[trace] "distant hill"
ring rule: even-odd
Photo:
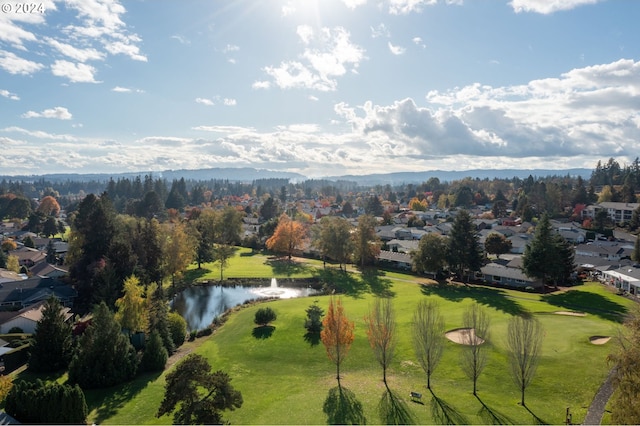
[[[147,171],[112,174],[52,174],[24,176],[0,176],[0,179],[30,181],[44,179],[53,182],[68,181],[92,181],[105,182],[112,178],[116,180],[120,178],[133,178],[150,174],[155,178],[163,178],[170,182],[175,179],[184,178],[188,180],[227,180],[237,182],[250,182],[260,179],[270,179],[281,178],[299,182],[310,179],[305,176],[297,173],[253,168],[209,168],[211,169],[181,170],[168,170],[160,172],[151,172]],[[586,179],[590,178],[592,170],[581,168],[559,170],[535,169],[528,170],[514,169],[451,171],[435,170],[431,171],[360,175],[349,175],[319,178],[334,181],[348,181],[363,185],[396,185],[406,183],[422,183],[431,178],[437,178],[442,182],[449,182],[462,179],[467,177],[483,179],[511,179],[515,177],[525,179],[530,175],[536,178],[551,176],[581,176]]]
[[[535,169],[528,170],[518,169],[501,169],[481,170],[481,169],[462,171],[446,171],[438,170],[418,172],[405,172],[382,174],[356,175],[350,175],[325,178],[331,180],[343,180],[352,181],[364,185],[372,185],[385,184],[396,185],[406,183],[420,183],[425,182],[431,178],[437,178],[442,182],[449,182],[463,179],[469,177],[483,179],[511,179],[515,177],[525,179],[530,175],[536,178],[552,176],[565,176],[569,175],[573,177],[580,176],[587,180],[591,177],[592,170],[584,168],[574,168],[559,170]]]

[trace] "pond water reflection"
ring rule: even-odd
[[[250,300],[274,297],[285,299],[315,295],[319,292],[312,288],[279,287],[273,278],[270,286],[194,286],[184,290],[175,297],[171,305],[187,322],[188,330],[201,330],[210,325],[214,319],[229,309]]]

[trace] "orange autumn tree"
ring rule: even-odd
[[[338,381],[338,386],[340,386],[340,366],[346,357],[349,351],[354,338],[354,332],[355,324],[346,317],[340,297],[334,304],[334,298],[331,297],[327,313],[322,322],[323,328],[320,334],[321,339],[326,349],[329,359],[336,364],[336,377]]]
[[[302,223],[291,219],[288,215],[282,214],[279,219],[278,224],[272,236],[265,242],[268,249],[273,251],[288,254],[289,261],[292,257],[294,250],[302,245],[306,237],[306,229]]]

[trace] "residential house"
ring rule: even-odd
[[[606,283],[629,293],[636,296],[640,293],[640,268],[636,266],[625,266],[617,269],[605,271],[602,274],[602,280]]]
[[[406,253],[388,251],[386,250],[381,250],[376,259],[379,265],[383,266],[387,266],[395,269],[406,270],[412,270],[413,261],[410,255]]]
[[[612,261],[619,261],[624,258],[630,256],[633,250],[633,246],[629,244],[626,244],[615,241],[612,242],[608,241],[602,241],[598,240],[598,241],[580,244],[576,245],[575,250],[576,255],[591,257],[603,258]]]
[[[38,303],[22,309],[16,312],[13,312],[14,315],[10,318],[0,323],[0,333],[4,334],[9,332],[13,328],[20,328],[24,333],[33,334],[35,331],[37,323],[41,320],[45,304],[45,300]],[[71,313],[69,307],[64,307],[62,312],[65,318],[65,321],[70,321],[73,315]]]
[[[403,240],[393,239],[386,244],[390,251],[395,252],[405,253],[409,253],[414,250],[418,248],[419,240]]]
[[[43,252],[36,249],[22,246],[16,249],[9,252],[9,254],[17,257],[20,266],[24,266],[28,269],[40,262],[44,262],[46,258],[46,254]]]
[[[476,276],[489,284],[524,289],[530,287],[533,289],[539,289],[543,288],[543,282],[538,279],[528,277],[520,268],[512,268],[507,266],[494,263],[489,263],[481,268],[481,272]]]
[[[0,286],[0,307],[13,308],[21,308],[30,306],[39,302],[47,300],[52,295],[58,298],[64,306],[71,307],[75,298],[77,297],[77,292],[72,287],[56,278],[42,277],[34,277],[23,280],[2,283]]]

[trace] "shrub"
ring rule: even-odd
[[[254,320],[254,323],[261,326],[265,326],[271,322],[276,320],[277,316],[275,312],[269,306],[264,308],[259,308],[256,312]]]
[[[5,411],[22,423],[73,424],[84,424],[88,411],[84,394],[78,385],[70,386],[66,384],[52,383],[44,383],[40,378],[33,382],[20,381],[14,384],[6,398]]]
[[[180,315],[176,312],[171,312],[168,316],[168,323],[169,331],[175,347],[178,347],[184,343],[187,332],[187,324],[185,319]]]
[[[8,331],[9,334],[17,334],[24,333],[23,329],[19,327],[15,326]]]

